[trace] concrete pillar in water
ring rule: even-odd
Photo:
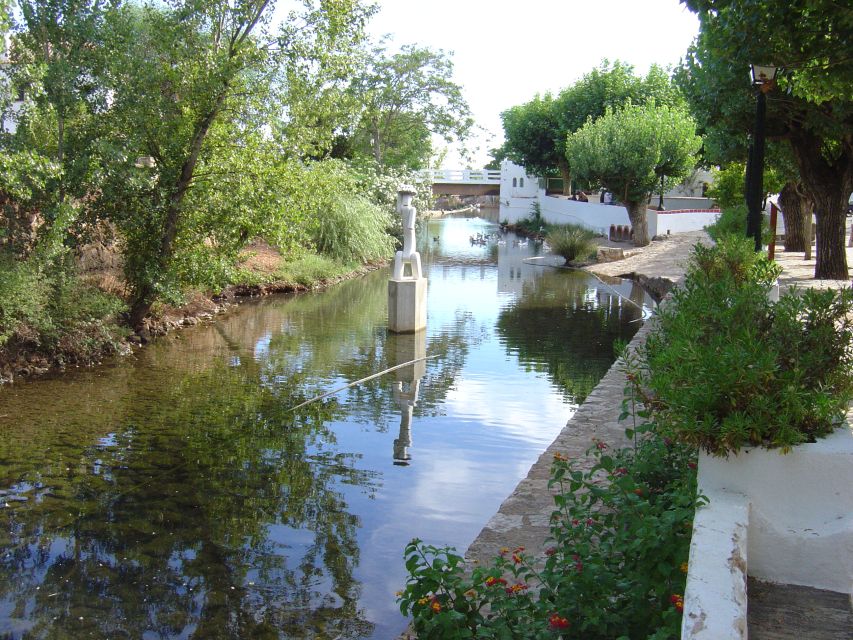
[[[427,279],[423,276],[420,255],[416,250],[415,237],[416,210],[411,204],[416,189],[408,185],[403,185],[398,189],[397,210],[402,215],[403,231],[403,249],[395,254],[392,276],[388,288],[388,320],[389,330],[396,333],[410,333],[425,329],[426,323]]]

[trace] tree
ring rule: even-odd
[[[40,151],[64,168],[58,183],[54,206],[64,202],[66,193],[78,197],[82,196],[81,188],[85,183],[90,146],[93,142],[92,117],[95,112],[102,111],[107,101],[107,93],[94,81],[99,71],[101,41],[105,7],[102,0],[20,0],[19,5],[26,29],[17,35],[14,70],[16,84],[30,86],[29,96],[34,106],[34,113],[24,116],[20,146]]]
[[[363,69],[365,64],[363,52],[365,23],[376,12],[376,5],[359,7],[345,14],[347,21],[337,20],[337,24],[324,29],[300,28],[306,20],[292,14],[285,29],[287,44],[280,52],[281,66],[273,84],[271,100],[283,106],[282,112],[274,115],[272,122],[275,137],[285,155],[298,159],[320,159],[345,155],[341,150],[349,147],[347,132],[351,131],[360,114],[361,106],[350,88],[352,81]],[[307,23],[317,23],[317,12]]]
[[[661,105],[679,106],[684,104],[684,98],[663,69],[653,64],[645,77],[636,76],[633,66],[618,60],[612,63],[604,59],[599,67],[592,70],[571,86],[563,90],[554,98],[550,94],[535,97],[531,102],[511,108],[501,114],[506,141],[505,145],[509,156],[512,160],[544,176],[558,169],[563,180],[565,194],[571,193],[571,170],[565,154],[565,141],[567,136],[581,128],[590,118],[594,120],[602,116],[608,108],[617,109],[629,101],[639,105],[652,100]]]
[[[533,173],[545,176],[553,172],[555,168],[565,165],[564,182],[564,191],[570,188],[570,178],[566,161],[560,157],[558,139],[560,128],[555,111],[553,97],[547,93],[542,96],[537,95],[529,102],[515,106],[501,113],[505,139],[504,148],[505,156]]]
[[[629,105],[617,110],[608,109],[604,116],[595,121],[590,120],[578,131],[568,136],[566,143],[566,156],[577,173],[588,179],[596,181],[615,194],[625,203],[633,229],[635,246],[646,246],[649,242],[646,211],[649,198],[659,184],[662,175],[674,180],[682,179],[693,167],[702,140],[695,134],[695,123],[685,109],[658,105],[652,102],[644,105]]]
[[[788,141],[801,178],[803,194],[814,204],[817,223],[816,278],[846,279],[848,275],[844,237],[846,204],[853,187],[853,62],[848,53],[853,38],[853,12],[831,0],[800,0],[792,3],[779,0],[689,0],[685,3],[700,16],[700,34],[689,60],[688,69],[696,90],[691,101],[700,120],[711,124],[709,128],[747,131],[754,104],[745,76],[749,63],[772,63],[782,68],[778,81],[779,90],[768,94],[768,137]]]
[[[473,124],[468,105],[463,96],[461,87],[452,80],[453,66],[450,56],[443,51],[407,45],[398,53],[390,55],[382,46],[374,48],[363,71],[352,82],[351,91],[363,109],[353,136],[353,145],[357,153],[372,156],[377,164],[413,169],[422,167],[431,154],[431,134],[441,135],[446,141],[466,139]]]
[[[198,212],[218,201],[212,195],[232,186],[248,163],[231,161],[248,155],[231,153],[261,130],[270,106],[269,91],[278,63],[297,42],[320,30],[332,47],[318,60],[304,60],[303,64],[322,66],[326,57],[334,55],[342,40],[345,45],[360,35],[361,9],[354,0],[324,2],[316,8],[309,1],[302,16],[291,15],[276,39],[268,30],[269,0],[210,0],[167,6],[148,5],[141,8],[130,5],[111,12],[108,17],[104,82],[113,95],[108,115],[109,141],[100,152],[99,185],[92,207],[115,222],[123,233],[125,245],[125,274],[131,289],[129,324],[138,329],[158,296],[175,292],[181,285],[175,254],[200,243],[215,243],[215,236],[199,237]],[[153,167],[138,167],[138,156],[152,157]],[[231,176],[217,190],[216,173]],[[216,225],[216,218],[208,216],[204,219]],[[220,226],[230,221],[219,219]]]

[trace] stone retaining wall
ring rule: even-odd
[[[549,533],[549,519],[554,508],[553,491],[548,486],[551,465],[556,452],[579,461],[579,468],[590,468],[595,461],[586,456],[586,451],[592,446],[594,437],[616,448],[628,444],[624,431],[631,424],[618,421],[626,382],[621,360],[617,360],[556,438],[533,465],[526,476],[504,502],[468,548],[466,555],[467,561],[489,562],[502,547],[524,546],[528,553],[541,556],[546,548],[545,541]],[[647,322],[637,333],[629,344],[629,348],[634,348],[645,342],[651,323]]]

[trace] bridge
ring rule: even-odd
[[[479,169],[428,169],[419,172],[419,177],[432,184],[432,191],[434,196],[451,195],[471,196],[486,195],[500,195],[501,170]]]

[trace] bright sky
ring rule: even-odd
[[[485,131],[475,143],[481,147],[473,156],[473,166],[478,167],[488,161],[487,149],[500,145],[503,139],[499,113],[507,108],[530,100],[536,93],[555,92],[571,84],[606,58],[612,61],[619,59],[634,65],[637,72],[644,73],[654,62],[666,67],[678,62],[698,31],[698,20],[677,0],[525,0],[519,2],[472,0],[378,0],[382,10],[371,20],[370,29],[377,37],[390,33],[394,46],[413,43],[453,52],[456,82],[462,86],[476,121]],[[449,168],[461,164],[458,155],[451,153],[443,165]]]

